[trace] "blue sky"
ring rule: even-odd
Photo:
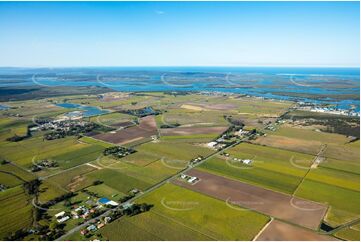
[[[0,2],[0,66],[216,66],[358,66],[360,49],[360,25],[359,2],[74,2],[36,2]]]

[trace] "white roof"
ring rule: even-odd
[[[56,220],[60,223],[67,221],[67,220],[71,218],[69,216],[65,216],[67,217],[64,217],[60,219]]]
[[[218,144],[217,143],[217,142],[212,141],[214,142],[209,142],[207,145],[207,146],[212,147]]]
[[[108,205],[116,206],[120,205],[116,202],[111,200],[112,201],[110,201],[106,203]]]
[[[189,179],[188,182],[191,183],[197,179],[197,177],[193,177]]]
[[[60,212],[56,214],[55,213],[55,217],[61,217],[65,215],[65,211],[61,211],[63,212]]]

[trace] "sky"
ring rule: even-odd
[[[23,67],[46,66],[50,67],[87,66],[316,66],[336,66],[347,67],[360,65],[360,9],[359,2],[0,2],[0,66],[19,66]]]

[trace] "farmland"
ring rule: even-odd
[[[143,231],[147,231],[145,238],[150,238],[153,240],[157,240],[161,239],[166,240],[196,239],[203,240],[250,240],[268,220],[266,216],[249,211],[241,211],[235,210],[229,207],[223,202],[170,184],[166,184],[157,191],[146,196],[138,201],[154,204],[154,208],[140,217],[136,216],[128,220],[128,218],[123,219],[109,225],[103,233],[105,237],[118,240],[122,240],[125,232],[120,232],[123,230],[116,230],[115,228],[128,223],[134,224]],[[180,228],[178,229],[163,229],[169,227],[173,224]],[[175,206],[173,211],[168,206]],[[241,227],[245,230],[238,230],[237,227]],[[147,221],[154,221],[154,223],[147,223]],[[134,233],[130,238],[137,236]],[[165,227],[164,228],[164,224],[169,224]],[[115,234],[114,231],[120,231]],[[116,226],[113,230],[112,226]],[[189,234],[183,232],[191,232]]]
[[[348,226],[327,237],[319,235],[320,225],[323,221],[334,228],[351,221],[356,224],[359,217],[359,141],[341,134],[320,131],[317,125],[303,126],[289,118],[279,118],[283,113],[293,106],[293,102],[268,100],[236,95],[188,93],[174,94],[159,92],[127,93],[114,92],[100,95],[53,96],[46,99],[6,102],[12,109],[0,110],[0,183],[4,190],[0,192],[2,210],[6,220],[12,220],[8,228],[5,222],[0,222],[0,234],[2,238],[23,228],[25,232],[43,225],[49,235],[28,234],[22,238],[31,240],[48,239],[52,240],[64,234],[60,239],[87,240],[241,240],[264,239],[314,239],[355,238],[356,226]],[[98,129],[50,140],[44,138],[47,133],[60,128],[44,129],[36,120],[47,123],[47,118],[60,121],[69,110],[57,107],[56,103],[73,103],[105,109],[110,112],[73,120],[79,124],[83,121],[97,124]],[[150,210],[133,216],[121,216],[106,224],[102,213],[114,207],[99,203],[102,198],[111,200],[116,204],[150,204]],[[181,174],[186,174],[199,178],[193,185],[181,179]],[[64,222],[57,222],[55,215],[63,210],[70,217]],[[95,231],[85,235],[79,233],[91,225],[103,224]],[[73,212],[79,207],[84,207],[92,212],[85,216]],[[6,140],[16,135],[25,137],[18,141]],[[38,180],[38,187],[31,194],[31,184]],[[117,150],[117,155],[107,153],[106,149]],[[294,231],[291,237],[287,237],[284,231]],[[46,208],[38,215],[37,207]],[[151,110],[150,114],[143,114],[144,110]],[[299,203],[304,210],[296,209]],[[259,234],[267,223],[266,230]]]

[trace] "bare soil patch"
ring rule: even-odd
[[[257,237],[256,241],[324,241],[337,240],[336,238],[325,235],[322,235],[310,230],[305,229],[285,223],[277,220],[273,220],[261,234]]]
[[[187,109],[201,111],[201,110],[205,111],[210,110],[230,110],[235,109],[238,107],[234,104],[202,104],[196,103],[198,104],[190,103],[186,103],[188,104],[184,104],[180,107]]]
[[[227,130],[227,127],[178,127],[180,128],[175,128],[161,129],[161,135],[168,136],[186,135],[199,134],[209,134],[218,133],[220,134]]]
[[[241,209],[241,207],[261,212],[270,216],[312,229],[317,229],[328,208],[325,205],[273,191],[251,185],[219,176],[193,169],[186,173],[189,175],[197,177],[201,180],[193,185],[179,181],[174,181],[175,184],[179,185],[204,194],[226,201],[227,204],[235,209]]]
[[[285,149],[289,150],[313,155],[317,154],[321,147],[322,143],[318,141],[314,141],[297,139],[274,135],[269,135],[265,137],[261,137],[257,138],[254,142],[253,140],[252,143],[273,147]]]
[[[140,119],[140,124],[137,126],[135,126],[123,129],[112,133],[110,132],[93,136],[93,138],[116,144],[120,144],[120,145],[129,143],[135,140],[139,140],[145,138],[147,138],[153,135],[157,135],[157,128],[154,116],[148,116]]]

